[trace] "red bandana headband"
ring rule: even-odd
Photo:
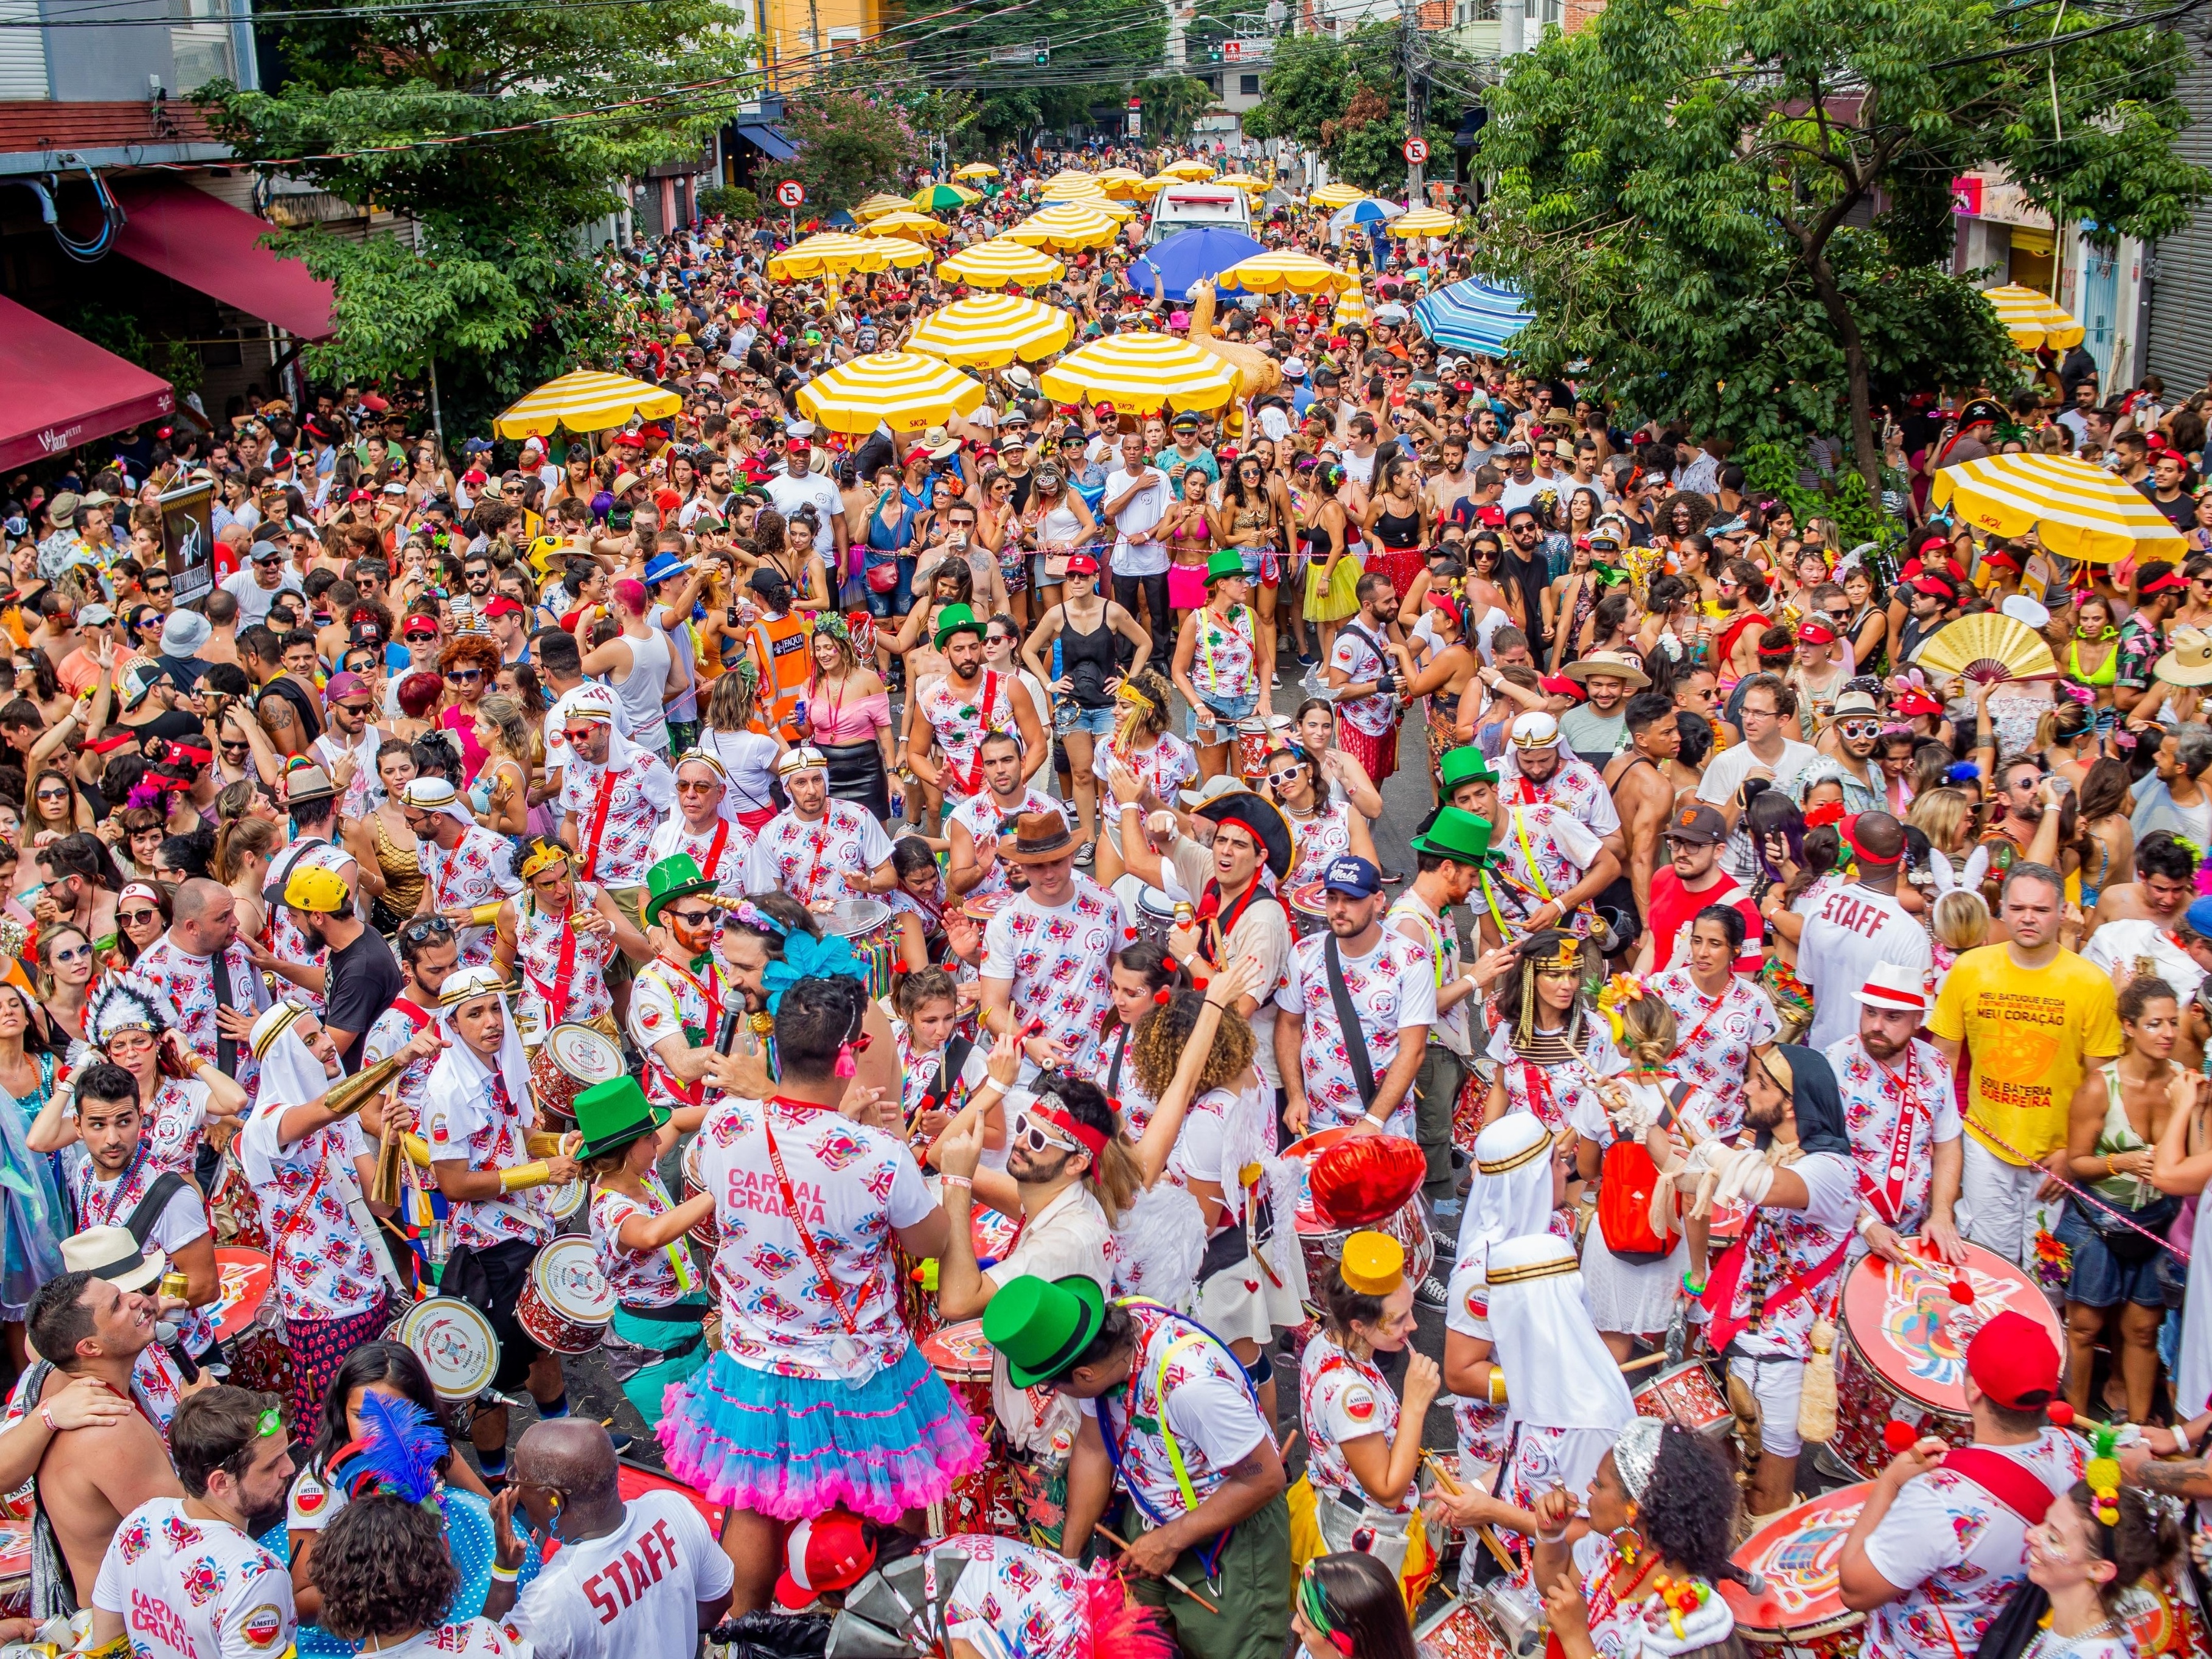
[[[1870,865],[1886,866],[1898,864],[1902,855],[1902,847],[1898,852],[1886,857],[1870,853],[1856,837],[1856,814],[1842,821],[1841,829],[1843,839],[1858,860]]]
[[[1024,1114],[1040,1118],[1073,1139],[1091,1155],[1094,1164],[1102,1157],[1108,1138],[1100,1131],[1078,1121],[1055,1095],[1041,1095],[1034,1098],[1022,1109]]]

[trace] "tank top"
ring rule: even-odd
[[[1115,673],[1114,639],[1102,605],[1097,627],[1088,632],[1078,632],[1066,616],[1058,636],[1062,655],[1062,672],[1073,681],[1073,697],[1079,708],[1092,709],[1111,706],[1115,699],[1103,689]]]
[[[667,743],[663,695],[672,660],[669,641],[658,629],[649,626],[645,637],[623,635],[633,652],[633,661],[629,674],[611,683],[629,716],[631,738],[639,747],[650,750],[665,749]]]
[[[1082,535],[1081,520],[1066,505],[1059,505],[1048,509],[1042,515],[1038,528],[1038,541],[1060,547],[1074,544]]]
[[[1373,528],[1376,538],[1385,550],[1404,550],[1418,546],[1419,516],[1418,507],[1413,514],[1401,515],[1385,510],[1379,513]]]
[[[2084,671],[2080,661],[2078,640],[2069,641],[2068,651],[2069,678],[2079,684],[2093,687],[2112,687],[2117,683],[2117,649],[2108,650],[2103,660],[2094,670]]]
[[[2106,1113],[2092,1150],[2092,1156],[2106,1157],[2147,1148],[2148,1145],[2135,1130],[2126,1111],[2116,1061],[2102,1067],[2107,1097]],[[2160,1195],[2149,1183],[2135,1176],[2114,1176],[2090,1182],[2091,1189],[2127,1209],[2139,1209]]]

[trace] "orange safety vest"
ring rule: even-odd
[[[804,613],[793,611],[780,619],[757,619],[751,631],[751,647],[760,675],[761,704],[768,712],[765,722],[757,715],[753,729],[766,732],[792,726],[798,704],[811,680],[812,665],[809,643],[811,625]]]

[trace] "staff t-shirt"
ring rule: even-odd
[[[521,1595],[506,1621],[507,1634],[527,1639],[545,1659],[629,1659],[690,1653],[697,1644],[697,1603],[714,1601],[731,1591],[734,1577],[731,1563],[695,1506],[675,1492],[652,1490],[629,1502],[623,1527],[606,1536],[566,1544]]]
[[[1865,985],[1876,963],[1899,965],[1923,975],[1933,963],[1929,935],[1893,897],[1857,883],[1832,890],[1807,920],[1798,948],[1797,974],[1816,994],[1815,1012],[1806,1042],[1820,1049],[1856,1033],[1859,1006],[1852,994]]]
[[[2065,1141],[2070,1102],[2089,1062],[2118,1055],[2123,1047],[2112,981],[2075,953],[2063,950],[2042,969],[2022,969],[2013,962],[2008,945],[1979,947],[1960,957],[1944,979],[1927,1028],[1936,1037],[1963,1042],[1972,1065],[1965,1129],[2006,1162],[2041,1159]],[[1997,1146],[1992,1136],[2015,1151]]]

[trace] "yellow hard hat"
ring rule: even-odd
[[[331,870],[313,866],[295,867],[288,878],[283,896],[284,903],[295,909],[333,915],[348,908],[352,899],[343,879]]]

